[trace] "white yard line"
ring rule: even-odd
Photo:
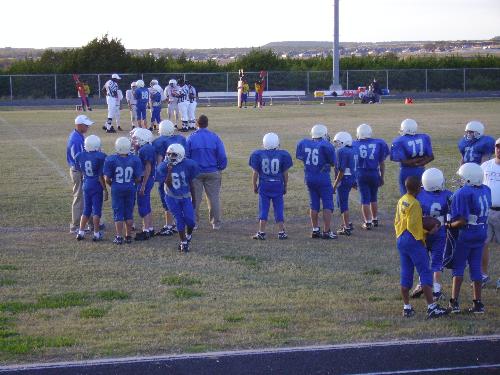
[[[0,115],[0,123],[11,128],[16,132],[17,136],[21,139],[32,149],[44,160],[49,164],[52,168],[66,184],[71,184],[70,178],[68,177],[68,173],[55,162],[50,158],[35,145],[31,142],[29,138],[27,138],[25,134],[21,133],[17,127],[12,125],[2,117]]]

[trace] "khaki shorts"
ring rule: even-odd
[[[490,209],[489,211],[488,220],[488,230],[486,243],[493,242],[500,243],[500,211],[495,211]]]

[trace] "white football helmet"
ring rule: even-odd
[[[125,154],[123,155],[129,154],[131,146],[131,141],[126,137],[120,137],[116,140],[115,145],[115,149],[118,154]]]
[[[418,125],[416,121],[412,119],[406,119],[402,121],[400,128],[400,134],[403,135],[414,135],[417,133]]]
[[[279,146],[279,138],[277,134],[271,132],[264,135],[263,140],[263,146],[265,150],[277,149]]]
[[[167,148],[166,157],[166,161],[171,163],[175,165],[179,163],[184,159],[185,155],[185,151],[184,147],[180,144],[174,143],[176,144],[172,144]]]
[[[347,132],[342,131],[337,133],[334,137],[334,141],[333,141],[336,148],[341,148],[345,146],[352,146],[352,139],[351,135]]]
[[[177,86],[177,81],[174,79],[170,79],[169,81],[169,85],[175,86],[176,84]]]
[[[430,192],[435,191],[444,190],[444,184],[445,180],[442,171],[436,168],[431,168],[424,171],[422,178],[422,184],[425,190]]]
[[[174,135],[175,129],[174,124],[169,120],[164,120],[160,122],[159,127],[159,134],[162,136],[170,136]]]
[[[479,139],[484,133],[484,126],[481,122],[472,120],[474,121],[472,121],[468,122],[465,128],[465,135],[466,139],[470,140],[475,139]]]
[[[458,169],[457,173],[461,178],[464,185],[473,186],[479,186],[482,184],[484,175],[481,166],[475,163],[465,163]]]
[[[150,86],[151,87],[155,86],[153,85],[158,85],[158,83],[159,85],[158,80],[154,79],[152,81],[151,79]]]
[[[94,135],[91,135],[86,138],[85,137],[84,146],[85,150],[89,152],[96,151],[100,151],[101,147],[101,140],[98,136]]]
[[[324,139],[328,139],[328,130],[326,126],[321,124],[317,124],[313,126],[311,130],[311,137],[314,139],[320,138]]]
[[[370,125],[366,124],[362,124],[358,126],[357,129],[356,133],[357,139],[365,139],[372,138],[372,129]]]
[[[132,139],[132,143],[133,143],[135,147],[136,145],[140,147],[148,143],[151,143],[153,139],[153,135],[151,131],[147,129],[143,128],[137,128],[133,133]]]
[[[136,82],[136,86],[141,88],[145,86],[145,84],[143,80],[137,80]]]

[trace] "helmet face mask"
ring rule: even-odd
[[[478,186],[482,185],[483,179],[484,174],[482,168],[478,164],[472,163],[466,163],[461,166],[457,172],[461,179],[463,185],[470,186]]]
[[[137,128],[133,133],[131,138],[131,142],[134,148],[138,149],[146,144],[151,142],[153,137],[152,136],[152,132],[147,129],[141,128]]]
[[[184,159],[185,155],[185,151],[184,147],[180,144],[172,144],[167,149],[165,161],[166,161],[170,164],[175,165],[179,164]]]
[[[479,139],[484,133],[484,126],[481,122],[473,120],[473,121],[468,122],[465,128],[465,132],[464,137],[468,140]]]
[[[422,184],[425,190],[431,192],[444,190],[444,186],[445,180],[442,171],[436,168],[430,168],[425,171],[422,176]]]

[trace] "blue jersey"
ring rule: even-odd
[[[297,144],[296,151],[296,158],[304,162],[305,181],[325,181],[323,182],[331,181],[330,174],[330,169],[332,165],[335,165],[336,160],[335,149],[328,141],[324,140],[303,139]]]
[[[84,151],[79,153],[75,157],[75,163],[78,170],[82,171],[83,175],[83,188],[85,189],[90,188],[96,186],[101,186],[100,183],[99,177],[103,175],[104,163],[107,155],[99,151],[95,151],[91,152]]]
[[[151,94],[150,94],[152,105],[153,107],[157,107],[161,106],[162,96],[160,92],[159,92],[156,91]]]
[[[478,241],[482,241],[486,240],[488,211],[491,206],[491,191],[489,187],[485,185],[479,186],[464,186],[456,191],[452,198],[452,213],[451,211],[452,221],[460,217],[466,220],[467,225],[461,228],[459,235],[463,240]]]
[[[478,139],[467,140],[465,136],[459,141],[458,146],[459,150],[462,156],[462,162],[464,163],[473,162],[471,163],[481,164],[482,156],[489,156],[493,154],[495,149],[495,141],[492,137],[488,136],[482,136]]]
[[[75,129],[70,134],[67,141],[67,161],[68,165],[72,168],[76,168],[75,161],[75,156],[80,152],[84,151],[84,136]]]
[[[171,173],[172,177],[172,187],[168,187],[166,191],[167,196],[180,199],[190,197],[191,191],[191,183],[193,179],[197,177],[200,172],[200,169],[197,163],[193,159],[184,158],[180,163],[174,165]],[[165,161],[159,164],[157,171],[163,181],[166,179],[168,172],[167,168],[169,164]]]
[[[420,203],[422,210],[423,216],[430,216],[434,217],[438,219],[442,225],[436,235],[445,236],[446,234],[444,225],[446,218],[447,214],[450,212],[451,198],[453,194],[450,190],[435,191],[433,192],[422,189],[420,193],[418,194],[417,199]]]
[[[284,182],[284,177],[283,175],[293,164],[291,156],[286,150],[256,150],[250,155],[249,164],[259,175],[259,192],[275,192],[279,194],[283,194]]]
[[[379,170],[379,164],[385,160],[389,154],[389,148],[386,142],[381,139],[370,139],[363,139],[353,142],[353,149],[355,150],[356,170],[357,174],[362,174],[367,171]]]
[[[138,151],[138,155],[141,161],[142,164],[143,174],[145,169],[147,160],[151,163],[151,170],[149,178],[151,179],[154,178],[155,174],[156,166],[156,155],[155,150],[152,144],[148,143],[144,144],[146,145],[141,146],[139,150]]]
[[[112,188],[123,190],[135,190],[135,179],[141,178],[143,171],[141,160],[137,156],[133,155],[122,156],[115,154],[106,157],[104,165],[104,175],[108,177],[112,180]]]
[[[341,171],[344,172],[344,176],[354,176],[356,168],[355,165],[355,156],[353,147],[346,146],[337,150],[336,158],[336,162],[335,166],[337,171]]]
[[[149,91],[147,88],[141,87],[142,88],[137,88],[135,91],[134,96],[137,101],[137,107],[142,107],[140,108],[146,107],[146,106],[149,101]]]
[[[414,135],[405,135],[395,138],[392,143],[390,153],[390,157],[392,161],[399,162],[425,156],[433,156],[431,141],[430,137],[426,134],[416,134]]]
[[[157,156],[161,156],[162,160],[165,158],[168,147],[173,144],[181,144],[186,150],[186,139],[181,135],[173,135],[171,136],[161,136],[155,139],[152,144],[155,150]]]

